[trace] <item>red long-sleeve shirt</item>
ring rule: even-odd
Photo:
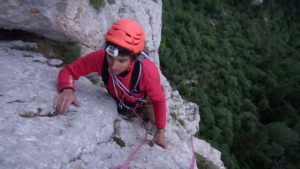
[[[150,98],[153,102],[153,104],[155,115],[155,123],[156,127],[160,128],[164,128],[166,124],[166,103],[165,94],[161,86],[160,81],[160,77],[157,66],[154,63],[147,59],[145,59],[143,63],[143,67],[140,82],[140,91],[144,91]],[[97,72],[102,77],[102,68],[105,55],[105,50],[101,49],[91,53],[67,66],[60,71],[58,81],[58,91],[61,92],[65,88],[71,88],[75,91],[74,84],[74,80],[76,80],[81,76],[85,76],[93,72]],[[117,77],[122,83],[126,88],[130,89],[130,82],[134,63],[133,61],[127,70],[129,73],[124,77],[118,75]],[[113,97],[117,99],[113,86],[112,78],[109,76],[108,84],[107,87],[113,96]],[[126,101],[134,101],[130,98],[122,93],[121,89],[116,85],[117,90],[119,98],[123,101],[126,97]]]

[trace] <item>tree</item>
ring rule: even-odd
[[[284,147],[293,146],[298,144],[299,138],[299,134],[295,131],[292,129],[288,127],[286,127],[284,123],[276,122],[272,123],[271,123],[265,126],[265,128],[269,135],[270,139],[270,141],[272,141]]]
[[[200,137],[206,140],[222,152],[222,159],[227,168],[300,168],[300,152],[297,138],[300,133],[299,116],[300,104],[298,96],[300,92],[300,44],[299,33],[300,23],[299,3],[295,0],[288,1],[280,0],[266,0],[262,5],[255,7],[250,5],[251,1],[247,0],[227,0],[223,1],[215,0],[190,0],[186,1],[174,0],[164,0],[162,39],[160,54],[162,71],[170,81],[172,86],[178,89],[183,97],[199,105],[201,116],[201,133]],[[219,19],[219,10],[221,5],[229,15],[226,19]],[[181,82],[187,79],[196,79],[198,83],[185,84]],[[217,25],[213,26],[210,19],[218,21]]]

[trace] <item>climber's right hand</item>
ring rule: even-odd
[[[56,114],[59,114],[63,115],[67,114],[69,108],[72,103],[74,103],[78,108],[80,105],[80,104],[74,93],[75,92],[71,89],[64,89],[62,93],[61,93],[55,98],[54,103],[53,105],[56,110]]]

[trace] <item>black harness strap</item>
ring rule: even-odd
[[[102,80],[104,83],[106,88],[107,88],[109,76],[108,67],[108,63],[105,55],[104,58],[102,69]]]
[[[131,81],[130,86],[131,90],[129,91],[136,93],[140,93],[139,84],[140,86],[140,80],[142,72],[142,68],[144,59],[144,57],[141,53],[138,57],[137,61],[135,63],[132,73]]]
[[[142,73],[143,62],[145,57],[147,57],[148,54],[144,52],[143,52],[139,54],[138,58],[133,67],[130,85],[130,91],[133,93],[137,93],[137,94],[141,93],[139,86],[140,86],[140,80]],[[102,72],[102,80],[104,83],[107,90],[108,90],[107,87],[109,79],[109,73],[108,68],[109,68],[106,56],[105,56],[103,61]],[[123,100],[123,103],[130,107],[135,107],[137,103],[139,106],[144,105],[144,101],[138,101],[135,103],[128,103],[125,97],[125,100]],[[145,92],[144,93],[143,99],[147,99],[148,96],[147,96]],[[122,110],[122,105],[120,108],[118,105],[118,109]],[[118,103],[118,100],[117,101]]]

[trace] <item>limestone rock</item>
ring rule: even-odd
[[[48,62],[49,65],[54,66],[58,66],[62,64],[64,62],[62,60],[58,59],[50,59]]]
[[[206,141],[195,138],[193,138],[194,146],[195,153],[196,152],[200,154],[208,160],[211,161],[217,166],[221,169],[225,169],[225,167],[222,161],[220,160],[221,152],[215,149],[208,143]]]
[[[141,120],[137,118],[128,119],[117,114],[117,110],[114,99],[103,88],[93,85],[86,77],[81,77],[75,84],[77,97],[82,107],[71,106],[67,116],[55,115],[52,101],[57,94],[57,77],[59,68],[48,66],[47,62],[34,61],[36,57],[42,59],[40,54],[30,53],[31,57],[23,57],[29,52],[4,48],[0,48],[0,87],[0,152],[1,168],[64,168],[68,169],[79,168],[85,169],[104,168],[120,168],[144,140],[145,134]],[[190,139],[190,135],[197,131],[193,126],[182,126],[168,114],[165,134],[170,148],[166,150],[156,145],[152,147],[148,146],[157,128],[151,124],[147,124],[149,134],[146,142],[129,164],[128,168],[165,168],[170,169],[189,168],[192,160],[192,149]],[[187,123],[199,124],[199,117],[194,115],[199,113],[196,106],[182,100],[176,91],[169,94],[168,102],[178,103],[178,109],[172,110]],[[194,139],[195,151],[210,159],[221,168],[224,168],[220,158],[220,152],[214,149],[205,141]],[[125,147],[121,147],[113,139],[118,138],[124,142]],[[187,118],[180,112],[187,110]]]
[[[89,4],[89,0],[54,0],[50,1],[46,0],[19,0],[15,1],[7,1],[4,3],[0,3],[0,28],[9,29],[19,29],[33,33],[57,41],[73,41],[93,49],[98,49],[104,47],[104,36],[113,23],[119,19],[126,18],[135,20],[143,26],[147,40],[146,44],[150,51],[150,59],[159,65],[158,53],[161,37],[161,27],[162,1],[137,0],[122,0],[108,1],[111,3],[106,3],[106,6],[100,9],[100,13],[93,7]],[[85,50],[82,54],[86,54],[91,50]]]
[[[0,10],[2,11],[0,15],[0,27],[7,29],[21,29],[57,41],[74,41],[89,45],[90,46],[97,46],[100,39],[99,34],[103,36],[104,33],[98,28],[103,26],[101,20],[97,17],[97,13],[95,9],[89,5],[89,0],[77,0],[71,1],[55,0],[51,1],[43,0],[36,0],[32,1],[27,0],[9,1],[0,4]]]
[[[90,74],[91,75],[85,76],[95,85],[97,85],[101,87],[105,87],[105,85],[103,81],[102,82],[102,78],[101,75],[100,77],[98,73],[94,72]]]
[[[40,56],[27,57],[23,57],[24,51],[11,50],[9,55],[5,50],[0,50],[0,68],[1,74],[0,103],[1,114],[0,119],[0,151],[1,167],[6,168],[17,168],[21,166],[24,168],[67,168],[79,156],[93,152],[97,144],[108,142],[110,140],[110,136],[114,131],[112,126],[107,124],[113,123],[116,114],[116,107],[112,104],[113,100],[103,89],[95,87],[89,80],[83,78],[76,83],[78,98],[82,105],[80,108],[71,107],[70,111],[67,116],[53,116],[53,99],[57,94],[57,77],[58,69],[54,67],[49,67],[44,63],[34,61],[34,58]]]
[[[36,43],[24,42],[20,40],[16,40],[18,41],[0,41],[0,47],[3,47],[1,48],[5,47],[13,49],[22,50],[26,50],[33,51],[37,48],[37,44]]]
[[[0,155],[1,167],[6,168],[84,168],[88,169],[101,168],[120,168],[144,139],[145,131],[142,127],[142,121],[138,119],[126,119],[117,115],[115,102],[107,93],[104,88],[94,85],[84,77],[75,83],[77,96],[82,105],[80,108],[71,106],[69,113],[65,116],[56,116],[52,106],[54,98],[57,94],[56,88],[57,82],[58,68],[47,66],[48,59],[41,54],[32,52],[36,44],[25,43],[25,49],[23,42],[0,43],[0,78],[5,80],[0,81]],[[105,7],[97,10],[90,5],[88,0],[55,0],[51,1],[41,0],[19,0],[0,3],[0,28],[11,29],[21,29],[57,41],[72,41],[77,42],[83,47],[82,56],[104,46],[104,38],[105,34],[114,22],[122,18],[127,18],[135,20],[143,26],[146,36],[146,45],[150,51],[149,58],[159,67],[158,50],[161,38],[161,28],[162,0],[108,0]],[[173,91],[167,79],[161,74],[162,85],[166,93],[167,105],[167,125],[165,134],[169,144],[169,149],[165,150],[156,145],[152,149],[148,144],[144,145],[129,165],[129,168],[189,168],[192,155],[191,145],[189,138],[199,130],[199,123],[200,119],[199,110],[196,104],[187,102],[182,99],[177,91]],[[212,148],[208,143],[194,139],[195,151],[203,155],[221,168],[225,168],[220,159],[220,152]],[[152,139],[155,127],[148,123],[149,133],[147,143]],[[115,137],[123,140],[125,147],[121,148],[114,140]],[[93,74],[88,78],[101,82],[99,76]]]

